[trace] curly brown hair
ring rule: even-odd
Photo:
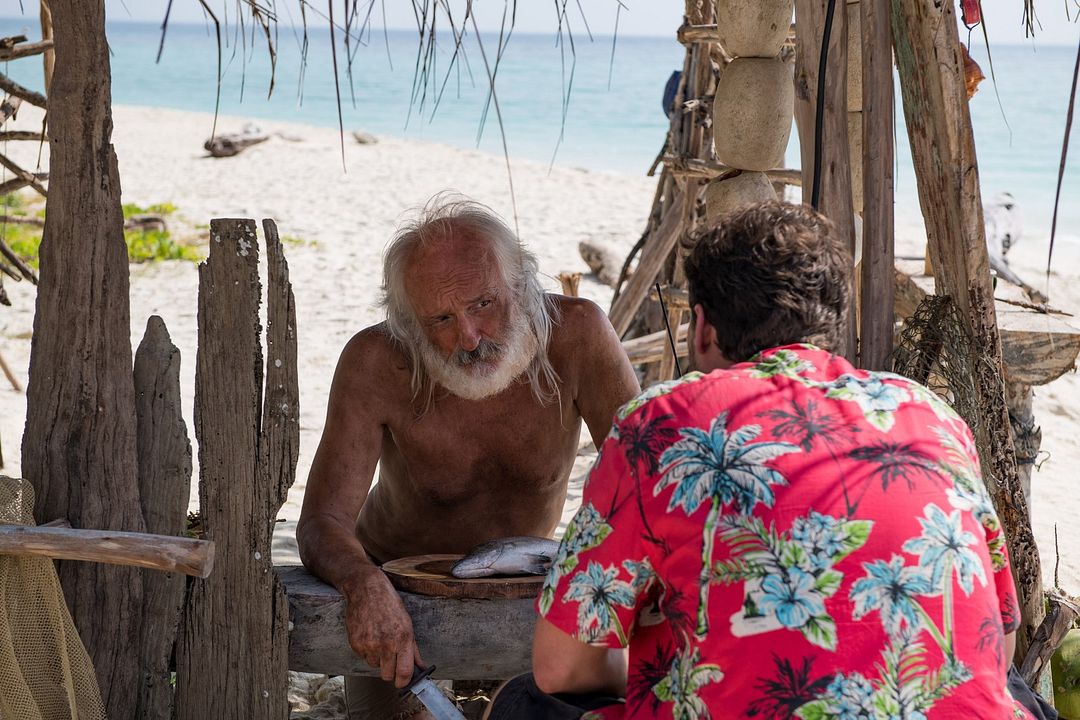
[[[850,310],[852,263],[850,254],[835,235],[831,221],[808,206],[777,202],[767,202],[730,214],[722,222],[699,237],[685,261],[691,307],[702,304],[707,321],[717,330],[717,346],[728,360],[739,363],[768,348],[805,341],[833,351],[840,346],[845,318]]]

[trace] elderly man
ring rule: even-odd
[[[532,675],[513,679],[497,694],[490,718],[603,718],[1027,718],[1005,688],[1018,617],[1003,533],[981,478],[972,436],[964,422],[929,390],[900,376],[859,370],[827,350],[840,342],[850,297],[850,258],[825,218],[808,207],[771,203],[740,211],[703,236],[685,262],[693,317],[688,340],[696,372],[655,388],[620,410],[539,599]]]
[[[590,301],[544,293],[539,280],[537,260],[498,217],[478,203],[437,199],[395,235],[385,254],[383,290],[387,321],[359,332],[343,350],[332,385],[325,428],[310,473],[297,533],[303,563],[315,574],[334,585],[346,597],[348,640],[356,653],[379,671],[382,679],[351,678],[347,685],[351,718],[407,717],[420,709],[401,706],[395,686],[407,685],[415,665],[424,665],[408,614],[378,565],[393,558],[432,553],[462,553],[485,541],[515,535],[551,536],[559,523],[583,419],[598,447],[610,428],[614,411],[639,391],[636,377],[605,314]],[[371,485],[377,462],[380,481]]]

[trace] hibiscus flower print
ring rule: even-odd
[[[802,629],[812,618],[825,614],[824,598],[816,588],[814,576],[798,568],[788,568],[781,574],[768,575],[762,582],[762,595],[758,604],[761,611],[774,615],[783,626],[792,629]]]

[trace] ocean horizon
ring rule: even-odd
[[[613,38],[575,33],[573,45],[552,35],[513,33],[498,66],[496,90],[509,157],[640,176],[646,172],[663,145],[668,126],[661,102],[664,85],[672,72],[681,68],[685,49],[672,37],[622,36],[613,45]],[[991,45],[996,86],[981,37],[974,37],[972,52],[987,77],[970,104],[984,200],[1009,191],[1017,201],[1025,237],[1044,241],[1049,234],[1075,46]],[[452,37],[436,50],[426,86],[416,83],[417,31],[371,29],[361,46],[351,41],[348,52],[355,54],[350,79],[341,34],[337,32],[341,121],[345,133],[357,130],[437,142],[502,155],[503,143],[495,107],[487,105],[488,86],[482,57],[473,43],[451,68]],[[253,119],[283,120],[337,128],[339,123],[328,27],[309,27],[307,65],[300,64],[300,37],[284,22],[277,30],[278,55],[272,94],[269,56],[262,35],[223,33],[220,115]],[[155,61],[161,36],[159,24],[113,20],[106,25],[111,49],[113,103],[214,113],[217,96],[217,49],[212,26],[170,23],[159,63]],[[898,90],[897,107],[896,213],[898,230],[921,225],[917,193]],[[1058,224],[1059,240],[1080,247],[1080,148],[1072,147],[1067,165]],[[6,73],[29,88],[42,89],[41,64],[30,59],[7,63]],[[0,35],[35,34],[36,17],[0,18]],[[787,165],[798,167],[797,133],[793,129]],[[498,36],[482,35],[489,63],[497,48]]]

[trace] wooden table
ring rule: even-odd
[[[425,661],[436,666],[435,677],[462,680],[502,679],[531,670],[531,645],[536,618],[533,599],[478,600],[434,597],[398,592],[412,619],[418,644]],[[349,674],[375,676],[378,672],[352,652],[347,641],[344,621],[345,601],[336,589],[312,576],[301,566],[275,566],[274,571],[284,586],[289,604],[289,670],[334,675]]]

